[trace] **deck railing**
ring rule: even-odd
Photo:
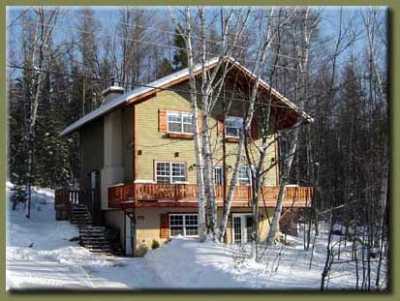
[[[127,206],[134,206],[146,204],[149,205],[154,202],[169,202],[171,206],[186,203],[194,203],[196,206],[197,194],[197,184],[170,184],[136,183],[125,184],[113,186],[108,189],[109,208],[118,208],[122,205]],[[313,187],[287,186],[285,197],[284,206],[291,207],[300,207],[309,206],[311,202],[313,191]],[[233,206],[246,206],[252,198],[252,194],[251,187],[247,185],[240,185],[235,188]],[[262,188],[262,194],[260,206],[270,207],[275,206],[277,197],[280,188],[276,186],[266,186]],[[217,204],[221,207],[223,200],[223,185],[215,185]]]
[[[69,218],[72,206],[78,204],[83,204],[87,206],[90,213],[93,215],[95,208],[95,202],[98,198],[96,190],[92,189],[88,190],[79,190],[73,189],[64,188],[60,189],[55,189],[55,206],[56,210],[61,211],[65,211],[65,215]]]

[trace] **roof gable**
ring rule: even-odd
[[[108,101],[95,110],[87,114],[74,122],[62,131],[60,135],[66,135],[78,129],[84,125],[104,115],[122,105],[135,102],[142,99],[147,95],[161,89],[166,89],[181,82],[189,79],[189,69],[185,68],[143,86]],[[299,115],[307,120],[312,121],[312,118],[304,112],[299,109],[296,105],[270,86],[265,81],[260,80],[261,87],[265,89],[271,89],[271,93],[285,105],[290,109],[294,111]],[[231,57],[226,57],[223,59],[229,62],[242,71],[251,78],[255,80],[256,76],[247,68]],[[206,69],[210,69],[216,66],[220,59],[218,56],[207,61],[205,65]],[[201,64],[194,65],[194,73],[197,74],[203,69]]]

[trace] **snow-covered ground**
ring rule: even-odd
[[[25,218],[23,207],[13,212],[8,203],[7,256],[7,289],[38,288],[47,289],[122,289],[181,288],[185,289],[196,288],[231,288],[296,289],[319,289],[322,269],[325,261],[325,244],[323,239],[317,240],[312,264],[309,268],[311,252],[303,249],[302,237],[289,237],[287,245],[279,245],[270,250],[265,251],[264,262],[256,263],[247,259],[243,260],[244,249],[237,246],[228,246],[211,242],[200,243],[194,239],[175,239],[164,246],[148,252],[144,258],[128,258],[94,254],[69,239],[78,236],[78,229],[66,221],[55,221],[54,196],[52,191],[44,189],[35,189],[32,206],[32,216],[29,220]],[[333,265],[328,284],[329,288],[353,289],[355,285],[355,267],[353,263]],[[344,251],[340,260],[345,260],[347,255]]]

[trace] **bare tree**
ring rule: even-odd
[[[300,110],[303,110],[304,104],[308,99],[307,92],[308,75],[309,53],[312,33],[317,28],[318,22],[318,18],[311,18],[311,8],[307,7],[299,12],[302,24],[299,34],[300,38],[296,47],[296,51],[298,55],[298,61],[297,66],[298,70],[297,79],[295,86],[299,88],[299,98],[296,102]],[[283,160],[282,165],[283,167],[281,176],[277,202],[266,241],[266,245],[268,246],[272,245],[278,231],[279,222],[282,211],[286,185],[288,182],[289,175],[291,171],[294,155],[297,149],[300,131],[299,124],[294,126],[292,136],[291,134],[290,145],[288,155]],[[299,122],[304,122],[304,119]]]
[[[24,27],[28,36],[24,43],[24,63],[26,67],[25,93],[25,122],[25,145],[28,156],[26,166],[26,171],[27,181],[26,185],[27,197],[27,206],[26,217],[30,219],[31,211],[31,192],[33,164],[33,147],[35,136],[35,127],[38,115],[37,115],[43,83],[45,78],[45,70],[51,51],[50,47],[54,26],[56,24],[59,13],[59,9],[53,9],[49,10],[39,7],[32,10],[32,21],[25,16],[23,17]]]

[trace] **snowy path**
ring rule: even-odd
[[[39,190],[34,193],[34,201],[32,205],[32,218],[29,220],[24,217],[23,207],[16,211],[8,210],[7,243],[7,288],[15,289],[28,288],[77,289],[96,289],[100,288],[115,289],[164,287],[163,282],[146,262],[143,258],[127,258],[93,254],[69,239],[78,236],[78,228],[65,221],[55,221],[53,195],[51,191]]]
[[[7,261],[7,286],[11,288],[39,288],[68,289],[118,289],[162,287],[164,286],[160,279],[143,261],[143,259],[138,259],[136,263],[132,263],[132,259],[127,260],[122,258],[117,259],[107,256],[101,256],[103,260],[111,262],[108,266],[101,266],[97,267],[93,264],[83,265],[61,262],[55,258],[51,260],[39,255],[35,257],[35,261],[24,259],[15,259]]]

